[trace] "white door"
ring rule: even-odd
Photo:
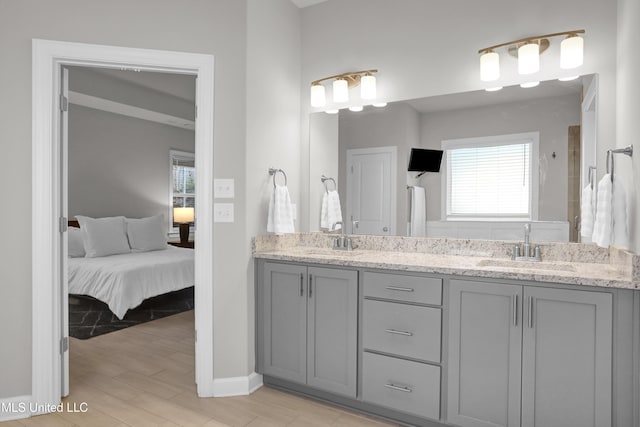
[[[60,240],[61,244],[61,268],[60,272],[61,276],[61,313],[62,337],[61,350],[62,354],[61,361],[62,365],[61,370],[61,394],[63,397],[69,395],[69,354],[68,350],[69,330],[68,295],[68,267],[67,263],[68,255],[67,225],[68,211],[68,107],[68,69],[62,67],[61,72],[61,95],[59,99],[61,112],[60,119],[61,144],[60,155],[61,179],[60,178],[61,210],[61,217],[60,232],[64,234]]]
[[[347,150],[347,214],[345,220],[348,234],[396,235],[396,170],[397,148],[393,147],[372,148]]]

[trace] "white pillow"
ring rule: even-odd
[[[124,216],[100,218],[96,219],[83,216],[76,216],[83,233],[84,248],[86,253],[85,257],[90,258],[118,254],[127,253],[131,252],[126,233],[126,225]]]
[[[76,227],[68,227],[68,255],[73,258],[85,256],[85,252],[83,240],[83,234],[82,230]]]
[[[126,218],[127,234],[130,248],[134,252],[141,252],[166,249],[167,247],[164,225],[164,219],[162,214],[156,216],[139,219]]]

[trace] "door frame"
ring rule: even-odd
[[[389,232],[387,235],[391,236],[396,235],[397,207],[397,146],[384,146],[382,147],[376,147],[352,149],[346,150],[346,206],[346,218],[344,228],[349,234],[353,234],[353,224],[350,218],[353,208],[352,192],[350,190],[353,180],[352,172],[348,171],[354,156],[370,154],[390,154],[391,158],[390,171],[390,199]]]
[[[197,75],[196,104],[198,108],[195,129],[195,143],[198,193],[201,201],[196,205],[196,214],[201,220],[194,235],[199,244],[195,250],[195,309],[196,340],[195,349],[197,390],[200,397],[214,395],[213,349],[213,211],[213,175],[214,59],[213,55],[32,39],[32,48],[32,397],[32,401],[38,408],[32,415],[49,412],[60,402],[62,390],[62,309],[61,305],[62,273],[67,261],[60,255],[64,235],[60,232],[62,208],[62,139],[60,133],[60,104],[61,70],[63,65],[73,65],[112,68],[133,68],[143,70]]]

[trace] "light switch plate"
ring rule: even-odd
[[[214,203],[214,223],[234,223],[234,203]]]
[[[214,179],[214,198],[234,198],[234,179]]]

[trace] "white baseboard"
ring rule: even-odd
[[[9,398],[0,398],[0,422],[26,418],[31,417],[31,396],[26,395],[24,396],[17,396]]]
[[[262,375],[258,374],[254,372],[247,376],[241,377],[234,377],[214,379],[211,389],[207,387],[203,389],[199,388],[199,397],[224,397],[248,395],[260,388],[263,384]]]

